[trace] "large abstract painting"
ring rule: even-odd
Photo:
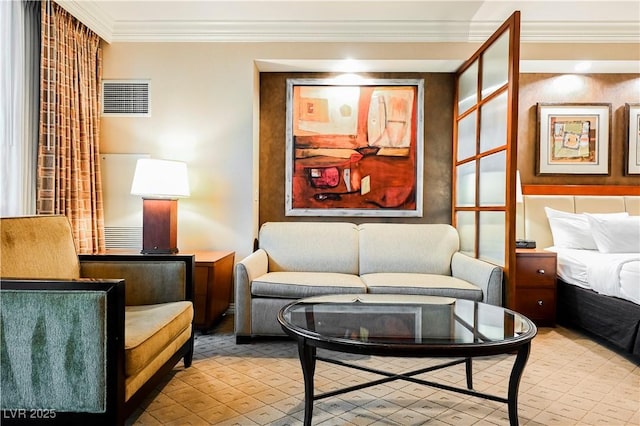
[[[422,216],[423,146],[423,80],[404,79],[364,80],[354,84],[339,84],[329,79],[288,79],[287,82],[285,212],[287,216]]]

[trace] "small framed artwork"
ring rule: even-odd
[[[625,142],[625,174],[630,175],[640,174],[640,104],[627,104],[625,106],[625,119],[626,123]]]
[[[610,160],[609,156],[611,133],[610,119],[611,115],[611,104],[606,103],[594,104],[547,104],[540,103],[537,105],[538,157],[537,174],[595,174],[608,175]]]
[[[422,217],[422,198],[424,138],[423,122],[424,84],[423,79],[364,79],[354,83],[342,83],[332,79],[287,79],[285,209],[286,216],[368,216],[391,217]]]

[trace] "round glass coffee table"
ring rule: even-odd
[[[278,313],[278,320],[285,332],[296,340],[303,372],[305,392],[305,425],[311,425],[313,401],[396,380],[403,380],[500,402],[507,403],[510,425],[518,425],[517,402],[519,384],[530,350],[531,341],[537,333],[537,328],[529,319],[509,309],[468,300],[440,297],[404,295],[371,294],[321,296],[302,299],[286,306]],[[407,357],[434,357],[461,358],[446,363],[399,374],[382,371],[316,355],[317,347],[333,351],[380,356]],[[472,357],[516,353],[509,381],[507,398],[473,391]],[[314,375],[317,360],[383,375],[381,379],[314,396]],[[462,363],[466,364],[466,389],[422,379],[415,376]]]

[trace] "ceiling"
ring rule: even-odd
[[[475,1],[453,0],[403,0],[393,1],[371,0],[299,0],[291,1],[267,0],[55,0],[63,7],[108,42],[173,42],[177,41],[236,42],[365,42],[478,43],[484,41],[516,10],[521,11],[521,43],[629,43],[629,48],[638,52],[632,60],[596,59],[594,72],[613,68],[618,72],[640,72],[640,0],[604,1],[578,0],[571,1],[557,0],[511,1],[495,0]],[[315,71],[333,70],[337,64],[319,60],[313,65],[307,60],[303,66],[295,59],[284,63],[268,61],[261,65],[272,70],[308,68],[312,66]],[[427,61],[404,61],[395,67],[417,67],[455,69],[458,65]],[[576,61],[551,61],[558,67],[574,66]],[[370,69],[382,65],[388,70],[389,64],[377,62],[366,65]],[[526,72],[527,63],[520,67]]]

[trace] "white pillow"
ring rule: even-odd
[[[562,248],[582,249],[597,250],[598,248],[592,234],[589,223],[585,214],[580,214],[560,211],[545,206],[545,212],[549,221],[555,247]],[[604,219],[608,218],[623,217],[628,217],[628,212],[619,212],[621,213],[598,214],[594,216]]]
[[[634,216],[611,218],[604,219],[595,215],[589,214],[585,214],[592,230],[592,234],[599,251],[605,253],[640,253],[640,216]]]

